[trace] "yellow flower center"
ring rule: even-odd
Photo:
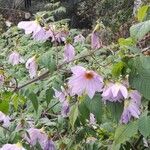
[[[22,144],[18,142],[16,145],[17,147],[22,148]]]
[[[130,102],[129,100],[125,100],[124,103],[124,107],[127,108],[129,106]]]

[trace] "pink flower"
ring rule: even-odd
[[[91,39],[91,48],[94,49],[98,49],[102,47],[102,42],[99,37],[98,33],[99,35],[99,33],[95,31],[96,32],[92,32]]]
[[[81,34],[80,34],[74,37],[74,43],[84,43],[85,39],[85,37]]]
[[[6,115],[2,112],[0,110],[0,122],[2,122],[2,124],[4,127],[8,127],[10,124],[10,117]]]
[[[57,42],[58,41],[60,43],[65,41],[68,34],[67,32],[59,31],[59,32],[55,34],[55,38]]]
[[[122,123],[126,123],[125,124],[129,122],[131,118],[131,117],[138,118],[139,118],[140,113],[141,97],[140,93],[138,91],[134,90],[133,90],[131,91],[130,91],[129,95],[129,99],[124,101],[124,108],[121,118],[120,122]]]
[[[44,149],[45,150],[56,150],[56,148],[54,142],[50,139],[48,139],[46,143],[46,145]]]
[[[73,73],[73,75],[69,80],[68,84],[71,91],[72,95],[75,95],[76,94],[80,96],[81,95],[85,93],[92,99],[95,93],[96,92],[100,92],[102,90],[103,84],[103,78],[93,71],[89,70],[87,70],[84,68],[80,66],[74,66],[76,67],[72,67],[71,70]]]
[[[33,35],[34,35],[41,30],[42,27],[41,27],[39,23],[35,20],[36,21],[23,21],[19,22],[18,27],[18,28],[23,29],[25,30],[25,34],[29,34],[33,33]]]
[[[9,60],[8,60],[10,64],[14,65],[13,66],[23,62],[23,60],[20,55],[17,51],[13,51],[9,56]]]
[[[37,73],[37,69],[38,67],[35,60],[35,56],[34,56],[30,58],[29,58],[26,63],[26,68],[29,70],[29,74],[31,79],[35,77]]]
[[[4,144],[2,148],[0,148],[0,150],[24,150],[26,149],[22,147],[21,144],[5,144],[5,146]]]
[[[4,83],[5,78],[3,74],[0,74],[0,85],[1,87]]]
[[[70,108],[69,104],[67,100],[68,93],[67,92],[64,88],[60,88],[62,89],[62,91],[58,91],[55,89],[54,88],[55,93],[55,97],[60,101],[61,105],[61,115],[64,117],[68,117],[69,111],[70,113]]]
[[[110,83],[108,84],[104,87],[102,95],[103,99],[103,100],[107,100],[113,102],[119,101],[120,102],[122,100],[127,98],[128,97],[128,93],[127,89],[123,84],[119,83]]]
[[[33,39],[39,41],[44,42],[50,38],[51,34],[51,32],[50,31],[43,28],[42,27],[40,31],[35,33],[34,35],[33,33]]]
[[[75,51],[74,47],[70,44],[66,44],[64,48],[64,60],[68,62],[74,59],[75,55]]]
[[[64,88],[62,86],[61,89],[63,91],[59,91],[55,89],[54,88],[55,94],[55,98],[57,98],[61,103],[65,101],[66,99],[67,94]]]
[[[33,146],[35,146],[37,143],[37,141],[40,145],[42,149],[44,149],[46,145],[46,143],[48,139],[48,137],[45,133],[45,131],[44,133],[41,129],[31,128],[27,130],[27,131],[29,135],[29,138],[26,134],[25,137],[25,138],[28,142],[29,143]]]

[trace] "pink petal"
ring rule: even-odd
[[[71,68],[71,71],[74,73],[72,74],[78,75],[82,74],[87,70],[81,66],[75,66]]]

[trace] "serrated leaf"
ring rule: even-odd
[[[139,120],[138,124],[138,128],[141,134],[145,137],[149,136],[150,134],[150,116],[142,116]]]
[[[52,72],[56,70],[56,62],[54,58],[52,57],[54,57],[52,52],[47,52],[43,54],[40,59],[40,62],[42,65],[50,70],[50,72]]]
[[[78,103],[74,104],[71,108],[71,110],[69,116],[70,123],[73,129],[74,129],[74,125],[77,119],[79,111],[78,110]]]
[[[1,93],[0,102],[0,111],[1,111],[6,114],[8,114],[9,110],[9,102],[11,98],[12,94],[11,92],[3,92],[5,93]]]
[[[137,14],[138,21],[142,22],[146,16],[147,13],[146,13],[149,7],[150,6],[147,5],[140,7]]]
[[[132,122],[128,123],[130,124],[120,125],[118,126],[115,132],[114,141],[114,142],[116,145],[119,144],[123,143],[128,140],[136,134],[138,130],[138,122],[136,121]]]
[[[118,77],[122,74],[123,74],[124,71],[126,67],[126,64],[123,62],[119,62],[115,64],[114,65],[112,69],[112,76],[114,77]]]
[[[130,36],[135,39],[137,40],[141,40],[149,31],[150,33],[150,20],[144,22],[142,22],[135,25],[131,26],[130,31]]]

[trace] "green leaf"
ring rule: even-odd
[[[112,69],[112,76],[114,77],[118,77],[123,74],[126,68],[126,64],[125,63],[121,61],[122,62],[119,62],[115,64],[114,65]]]
[[[131,46],[135,45],[135,41],[131,38],[123,39],[125,38],[119,38],[118,42],[120,46]]]
[[[54,72],[56,69],[56,62],[54,58],[54,56],[52,52],[48,52],[44,53],[41,57],[40,60],[39,60],[42,65],[50,70],[50,72]]]
[[[14,95],[12,97],[13,104],[16,111],[17,111],[18,107],[18,96],[15,92]]]
[[[120,150],[120,148],[121,144],[117,144],[117,145],[114,143],[113,142],[111,150]]]
[[[123,104],[118,102],[119,103],[107,102],[107,106],[109,111],[110,111],[113,121],[114,120],[117,122],[119,122],[121,115],[123,111]]]
[[[79,111],[78,108],[78,103],[74,104],[71,108],[70,114],[69,117],[70,123],[73,129],[74,129],[74,125],[77,119]]]
[[[91,100],[87,95],[86,100],[86,105],[88,108],[90,112],[94,114],[96,119],[98,123],[101,123],[103,111],[103,104],[101,99],[101,95],[99,94],[95,94],[95,95]]]
[[[150,116],[143,116],[139,119],[138,128],[140,132],[144,137],[148,137],[150,134]]]
[[[90,112],[87,106],[85,101],[84,100],[80,103],[79,108],[79,118],[81,122],[85,124],[86,123],[86,119],[89,119],[89,116]]]
[[[131,70],[129,77],[129,82],[131,86],[139,91],[146,99],[150,100],[150,91],[149,93],[150,85],[150,57],[149,57],[142,55],[139,57],[137,57],[131,60],[131,68],[132,72]]]
[[[9,110],[9,104],[12,94],[11,92],[3,92],[5,93],[1,93],[0,102],[0,111],[1,111],[6,114],[8,114]]]
[[[35,93],[31,92],[28,96],[28,97],[31,101],[36,112],[38,111],[38,101],[37,97]]]
[[[123,143],[128,140],[136,134],[138,130],[138,125],[137,121],[133,121],[135,122],[130,122],[129,124],[121,125],[118,126],[115,132],[114,141],[114,142],[116,145],[119,144]]]
[[[47,105],[48,105],[53,97],[54,93],[54,91],[51,87],[50,89],[47,89],[45,95],[46,93],[46,99]]]
[[[135,25],[131,26],[130,31],[130,36],[135,39],[137,40],[141,40],[150,30],[150,20],[147,21],[143,22],[142,22]]]
[[[146,16],[147,15],[147,11],[149,7],[150,6],[147,5],[140,7],[137,14],[138,21],[142,22]]]

